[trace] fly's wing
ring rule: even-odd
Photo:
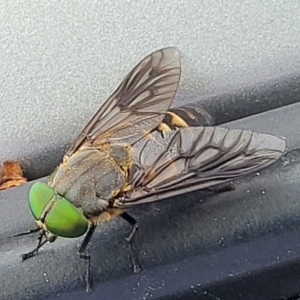
[[[130,72],[117,89],[97,112],[75,140],[65,155],[70,156],[82,146],[91,147],[96,147],[106,142],[113,142],[121,139],[123,143],[131,143],[139,139],[159,125],[171,104],[177,90],[180,79],[181,70],[179,54],[175,48],[165,48],[155,52],[145,58]]]
[[[159,200],[185,192],[206,188],[233,180],[250,173],[258,171],[276,161],[285,151],[286,144],[284,139],[272,135],[253,132],[247,130],[231,129],[220,127],[190,127],[163,132],[156,131],[151,134],[151,139],[143,139],[137,142],[132,148],[133,163],[131,168],[130,179],[131,189],[115,205],[126,208],[135,205]]]

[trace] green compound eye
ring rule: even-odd
[[[70,203],[70,202],[63,198],[59,198],[55,203],[47,215],[45,222],[47,229],[53,234],[57,236],[63,237],[74,238],[81,236],[87,231],[88,227],[88,222],[82,212]]]
[[[37,182],[32,185],[29,194],[29,203],[31,211],[33,215],[36,220],[40,220],[41,217],[46,207],[50,203],[51,199],[53,201],[50,205],[49,210],[46,214],[46,219],[45,217],[44,223],[46,227],[53,235],[63,237],[73,238],[81,236],[87,231],[88,227],[88,222],[86,218],[81,211],[74,206],[68,201],[64,198],[60,198],[55,192],[53,188],[49,187],[46,183],[41,182]]]
[[[29,193],[29,204],[31,211],[33,215],[36,220],[39,220],[47,204],[52,200],[55,195],[55,191],[45,183],[41,182],[37,182],[32,185],[32,186]]]

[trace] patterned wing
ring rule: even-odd
[[[155,201],[186,192],[210,187],[233,180],[266,167],[277,160],[284,153],[286,146],[285,140],[276,136],[237,129],[231,129],[220,127],[187,127],[163,132],[156,131],[151,134],[151,139],[143,139],[137,142],[132,148],[133,162],[130,173],[130,183],[131,189],[125,194],[123,199],[118,201],[116,205],[126,208],[135,205]]]
[[[151,131],[160,124],[172,102],[179,84],[181,71],[180,60],[178,51],[174,48],[166,48],[157,51],[148,56],[139,63],[127,76],[118,88],[102,106],[94,116],[75,140],[65,155],[70,156],[81,147],[96,147],[107,142],[121,141],[124,143],[132,143]]]

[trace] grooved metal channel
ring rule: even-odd
[[[127,248],[124,239],[129,229],[121,220],[115,220],[100,227],[97,231],[92,243],[91,253],[93,257],[93,274],[95,286],[94,294],[87,296],[92,299],[100,295],[117,299],[119,294],[125,299],[140,299],[147,294],[151,294],[153,299],[176,298],[191,299],[197,294],[206,299],[207,295],[226,295],[225,299],[271,299],[290,296],[299,292],[297,268],[299,257],[299,196],[299,150],[295,150],[287,160],[281,161],[262,172],[259,176],[254,175],[237,182],[235,191],[214,196],[208,196],[202,193],[193,193],[167,200],[158,204],[152,204],[130,211],[134,216],[138,217],[140,228],[136,244],[144,271],[137,275],[132,275],[127,255]],[[1,250],[2,263],[0,267],[3,297],[18,299],[25,295],[30,298],[52,294],[54,299],[58,293],[63,300],[74,296],[84,298],[84,283],[79,279],[85,270],[85,264],[80,261],[76,254],[76,246],[80,242],[61,239],[54,244],[45,246],[37,257],[25,263],[19,261],[19,254],[30,249],[35,241],[35,237],[14,239],[11,235],[33,226],[26,199],[30,183],[23,186],[0,193],[2,209],[0,213],[1,227]],[[298,131],[299,126],[297,116],[300,111],[300,104],[295,104],[274,110],[225,124],[230,127],[261,128],[262,131],[271,132],[276,128],[276,133],[287,138],[289,148],[295,148],[300,142]],[[263,277],[264,293],[256,286],[261,283]],[[293,126],[287,121],[295,118]],[[14,218],[17,209],[19,218]],[[20,275],[23,280],[15,281]],[[66,290],[74,292],[65,294]]]
[[[284,1],[256,0],[219,2],[187,0],[167,1],[71,1],[44,3],[33,1],[13,1],[0,4],[0,162],[9,159],[19,159],[30,182],[22,186],[0,192],[0,299],[119,299],[126,300],[145,299],[262,300],[297,299],[300,294],[299,276],[300,254],[300,100],[300,5],[298,0]],[[28,205],[28,191],[34,180],[45,180],[60,160],[73,138],[136,63],[150,52],[166,46],[176,46],[182,54],[182,79],[174,103],[176,107],[188,104],[201,105],[213,116],[213,124],[273,134],[287,138],[288,149],[294,149],[269,168],[235,182],[236,190],[216,195],[203,192],[193,192],[129,210],[140,226],[135,245],[143,270],[138,274],[132,274],[125,238],[131,229],[119,218],[98,227],[91,243],[93,292],[86,295],[83,277],[87,266],[78,257],[77,252],[81,239],[59,239],[51,245],[45,245],[37,257],[21,263],[20,254],[30,250],[36,245],[36,236],[11,237],[35,226]]]

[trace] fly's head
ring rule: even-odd
[[[71,204],[67,199],[58,195],[54,189],[45,183],[41,182],[35,182],[32,186],[29,193],[29,206],[32,214],[37,224],[38,228],[16,235],[19,236],[29,234],[40,231],[38,246],[34,250],[29,253],[22,255],[23,260],[33,256],[37,253],[39,248],[47,242],[54,242],[57,237],[61,237],[74,238],[82,236],[87,230],[89,225],[88,221],[80,209]]]
[[[58,195],[54,189],[48,185],[42,182],[35,182],[32,186],[29,193],[29,205],[32,213],[39,227],[46,232],[50,239],[56,236],[71,238],[75,238],[83,235],[87,230],[88,226],[88,222],[82,211],[73,205],[66,199]]]

